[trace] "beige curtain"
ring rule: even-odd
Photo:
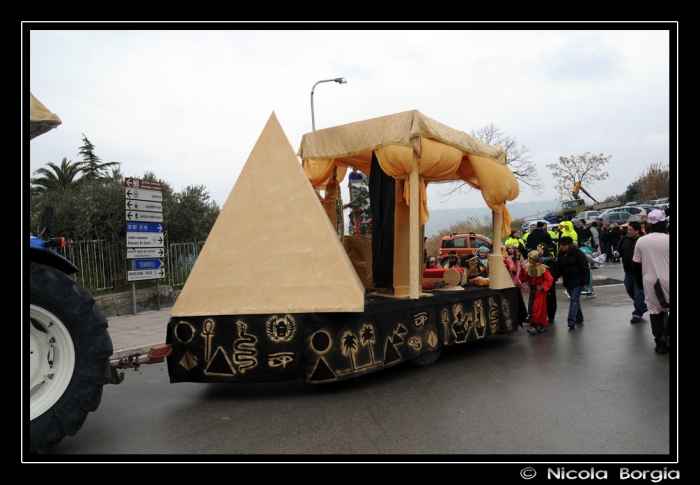
[[[429,219],[429,212],[427,204],[427,182],[449,179],[459,167],[462,159],[463,152],[459,149],[429,138],[420,137],[421,154],[418,166],[419,176],[419,224],[424,225]],[[413,165],[414,149],[398,145],[388,145],[375,150],[378,161],[383,171],[388,175],[404,181],[403,197],[407,205],[410,205],[410,185],[408,181]]]
[[[337,182],[340,184],[345,177],[347,170],[347,165],[343,163],[337,163],[335,159],[328,159],[324,160],[303,160],[302,166],[314,189],[319,190],[325,190],[327,182],[333,172],[333,168],[337,166]]]
[[[456,173],[464,182],[481,191],[483,197],[486,203],[493,212],[501,215],[502,225],[502,238],[509,236],[512,217],[505,204],[505,200],[515,200],[519,194],[519,187],[516,178],[507,166],[487,158],[472,154],[467,154],[457,170]]]

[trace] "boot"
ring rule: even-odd
[[[654,338],[656,345],[654,350],[658,353],[668,353],[668,337],[666,337],[665,341],[661,338],[664,337],[664,329],[663,314],[650,314],[649,319],[650,317],[651,328]]]

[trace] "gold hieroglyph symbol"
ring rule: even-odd
[[[414,324],[417,328],[418,327],[424,326],[425,323],[428,319],[428,313],[426,312],[422,312],[415,315],[414,316]]]
[[[500,323],[498,308],[498,306],[494,298],[490,296],[489,301],[489,314],[492,334],[497,333]]]
[[[412,347],[417,350],[421,349],[422,343],[422,339],[418,337],[413,337],[409,339],[407,343]]]
[[[238,321],[237,324],[239,331],[239,337],[241,337],[234,342],[234,352],[233,357],[234,363],[238,365],[238,371],[244,374],[245,370],[256,366],[258,362],[255,357],[257,353],[255,349],[255,343],[257,342],[257,338],[253,335],[246,333],[247,327],[245,323]]]
[[[178,363],[188,371],[197,366],[198,363],[196,357],[193,356],[189,351],[185,351],[183,356]]]
[[[433,331],[431,330],[429,334],[428,340],[428,344],[433,348],[437,347],[438,342],[438,338],[437,334]]]

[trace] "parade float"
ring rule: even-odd
[[[422,366],[434,362],[444,347],[517,331],[527,314],[519,289],[515,288],[498,251],[490,255],[488,286],[465,285],[461,274],[451,269],[431,276],[444,282],[441,288],[425,292],[423,284],[423,231],[429,216],[425,186],[430,183],[462,180],[479,191],[494,214],[494,248],[510,231],[511,216],[505,205],[520,193],[514,174],[507,168],[505,151],[438,122],[414,110],[305,133],[296,154],[273,112],[256,142],[170,314],[166,340],[173,350],[167,358],[170,382],[265,382],[303,379],[310,383],[329,383],[380,370],[408,361]],[[351,166],[368,176],[371,231],[345,236],[343,229],[343,205],[336,188]]]

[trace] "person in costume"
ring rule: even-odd
[[[504,259],[504,263],[508,269],[508,270],[511,275],[513,282],[520,290],[523,297],[525,293],[526,283],[519,280],[518,275],[521,269],[525,267],[525,263],[518,250],[514,244],[506,244],[507,257]]]
[[[547,331],[549,324],[547,310],[547,295],[554,282],[553,278],[547,267],[540,261],[541,255],[539,251],[533,250],[528,253],[528,263],[519,271],[518,276],[519,280],[529,285],[531,294],[534,294],[532,310],[530,317],[530,325],[526,332],[531,334],[535,334]]]
[[[471,255],[471,256],[467,258],[467,265],[465,269],[466,273],[466,279],[468,283],[473,279],[478,277],[487,278],[488,276],[486,267],[480,262],[479,258],[475,255]]]

